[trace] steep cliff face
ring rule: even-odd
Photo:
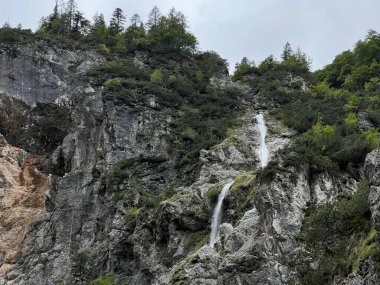
[[[45,199],[48,195],[49,183],[49,178],[38,170],[38,164],[42,162],[38,158],[18,148],[10,146],[2,136],[0,136],[0,149],[1,197],[1,211],[0,215],[1,219],[0,226],[1,230],[0,239],[1,265],[0,270],[0,274],[3,278],[14,266],[22,252],[29,249],[24,242],[25,237],[31,226],[46,210]]]
[[[124,98],[105,96],[105,91],[86,71],[106,61],[103,57],[92,52],[73,51],[51,48],[36,51],[29,47],[2,47],[0,61],[1,118],[0,130],[5,139],[0,140],[0,192],[1,196],[0,271],[1,284],[85,284],[109,272],[114,272],[117,284],[290,284],[300,284],[301,263],[309,263],[312,268],[318,260],[307,256],[311,251],[300,237],[304,221],[311,204],[324,205],[357,192],[360,178],[344,172],[335,177],[327,172],[311,173],[308,165],[285,167],[282,149],[292,143],[294,132],[286,128],[265,110],[269,103],[259,97],[250,86],[231,82],[226,78],[213,79],[214,83],[226,87],[233,85],[249,96],[243,103],[245,110],[241,114],[238,127],[230,131],[226,139],[210,148],[201,150],[199,160],[199,172],[195,171],[189,179],[176,162],[177,156],[172,150],[166,135],[172,131],[173,116],[181,117],[182,113],[174,108],[169,112],[161,107],[154,93],[136,103]],[[219,240],[212,249],[207,244],[212,212],[218,192],[228,179],[235,179],[235,183],[226,199]],[[364,168],[370,187],[370,206],[375,225],[379,231],[378,212],[378,150],[368,155]],[[257,152],[261,143],[254,116],[263,110],[268,130],[267,142],[272,161],[266,169],[261,169]],[[343,282],[361,279],[358,284],[369,284],[365,279],[378,282],[374,269],[359,272],[345,281],[337,280],[335,284],[357,284]]]
[[[125,229],[119,228],[117,216],[124,212],[124,207],[116,199],[113,180],[114,164],[123,159],[135,159],[146,168],[141,174],[150,192],[159,194],[174,174],[167,149],[167,144],[161,135],[166,132],[170,116],[160,114],[155,108],[154,97],[139,109],[117,102],[105,101],[100,88],[92,85],[84,74],[87,70],[104,61],[102,57],[92,53],[74,52],[50,49],[36,52],[31,48],[12,47],[12,55],[3,50],[2,57],[1,86],[4,93],[1,100],[2,116],[1,129],[4,136],[14,145],[39,155],[45,162],[38,168],[51,177],[50,182],[29,181],[26,189],[20,189],[26,182],[13,181],[4,185],[4,192],[12,191],[16,197],[20,191],[28,192],[32,187],[39,188],[31,193],[42,205],[36,205],[32,214],[25,214],[25,221],[6,222],[9,232],[4,232],[4,239],[11,236],[20,224],[24,232],[19,235],[20,240],[11,252],[5,251],[5,264],[18,262],[18,266],[12,271],[7,267],[7,284],[55,284],[61,281],[79,282],[99,276],[94,267],[103,272],[115,270],[134,273],[139,267],[131,248],[125,240]],[[18,215],[19,210],[10,204],[12,199],[7,197],[2,215]],[[25,166],[25,173],[30,168]]]

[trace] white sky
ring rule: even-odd
[[[352,48],[355,42],[364,38],[370,28],[380,32],[380,0],[158,0],[154,1],[144,0],[77,0],[79,10],[83,12],[87,18],[91,19],[96,12],[103,13],[108,20],[116,6],[122,8],[129,18],[136,12],[145,20],[150,10],[156,5],[165,13],[172,7],[183,12],[187,16],[191,30],[198,39],[199,47],[203,50],[214,50],[229,61],[231,70],[244,55],[258,63],[271,54],[278,58],[285,43],[289,41],[295,51],[298,46],[313,60],[312,69],[318,69],[331,62],[335,55]],[[8,22],[14,26],[20,23],[26,28],[36,28],[41,17],[50,14],[55,4],[55,0],[0,0],[0,23]]]

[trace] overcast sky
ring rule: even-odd
[[[229,61],[231,69],[244,55],[258,63],[269,55],[280,56],[283,45],[289,41],[294,50],[299,47],[312,58],[314,70],[322,67],[331,62],[335,55],[347,49],[351,49],[356,41],[364,38],[370,28],[380,32],[380,0],[159,0],[155,1],[147,0],[77,0],[79,10],[83,12],[87,18],[91,19],[96,12],[103,13],[107,20],[116,6],[122,8],[129,18],[136,12],[144,19],[155,4],[163,12],[167,12],[172,6],[183,12],[187,17],[191,30],[198,39],[200,50],[214,50]],[[0,23],[9,22],[12,26],[20,23],[26,28],[36,28],[41,17],[50,14],[54,6],[55,0],[0,0]]]

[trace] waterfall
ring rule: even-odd
[[[261,166],[262,168],[266,167],[269,161],[269,156],[270,158],[269,151],[265,142],[266,135],[267,131],[267,127],[266,129],[264,118],[262,113],[261,113],[257,115],[256,116],[257,121],[257,125],[260,135],[260,142],[259,155]]]
[[[211,229],[210,241],[209,244],[211,248],[213,248],[215,243],[216,243],[218,237],[219,227],[221,222],[222,214],[222,209],[223,201],[225,197],[228,193],[230,189],[234,182],[235,181],[231,181],[224,186],[218,197],[217,205],[216,206],[213,213]]]

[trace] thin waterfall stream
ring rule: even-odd
[[[217,240],[219,231],[219,227],[221,222],[223,201],[225,197],[228,193],[230,189],[234,182],[235,181],[231,181],[224,186],[218,197],[218,201],[213,213],[211,229],[210,241],[209,244],[212,249]]]
[[[212,219],[210,239],[209,244],[211,248],[213,248],[218,238],[219,231],[219,227],[221,223],[222,217],[222,212],[223,202],[234,182],[235,181],[231,181],[224,186],[222,190],[219,194],[217,203],[214,209]],[[259,154],[260,164],[262,168],[266,167],[269,161],[270,156],[268,148],[265,141],[267,130],[265,123],[264,117],[262,113],[256,115],[257,126],[260,136],[260,141]]]
[[[257,125],[260,135],[260,140],[259,155],[260,163],[262,168],[266,167],[269,161],[270,156],[268,148],[265,141],[267,130],[265,123],[264,117],[262,113],[261,113],[257,115],[256,114]]]

